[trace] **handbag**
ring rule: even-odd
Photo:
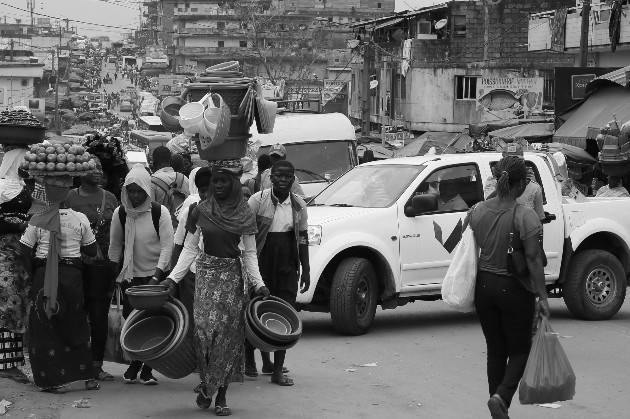
[[[552,329],[546,317],[542,317],[530,351],[524,373],[519,386],[519,399],[521,404],[538,404],[570,400],[575,396],[576,377],[566,354],[559,342],[558,334]]]
[[[122,289],[117,284],[113,297],[111,306],[108,315],[108,333],[105,347],[104,360],[119,363],[128,364],[129,360],[125,356],[120,341],[122,328],[124,324],[122,302]]]
[[[469,312],[474,310],[474,299],[479,253],[479,246],[477,245],[472,228],[469,224],[464,231],[461,239],[454,251],[453,259],[448,269],[442,285],[441,291],[442,299],[452,308],[461,312]]]

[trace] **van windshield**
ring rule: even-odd
[[[332,182],[354,166],[353,158],[354,152],[354,145],[352,141],[324,141],[320,142],[310,142],[285,145],[287,155],[286,159],[294,165],[296,175],[301,183],[319,182],[328,181]],[[264,154],[268,154],[270,146],[264,146],[259,149],[258,155]]]

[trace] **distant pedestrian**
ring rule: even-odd
[[[115,72],[114,78],[115,80],[116,81],[118,77],[118,72]]]

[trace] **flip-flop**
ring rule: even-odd
[[[212,397],[208,397],[205,392],[205,389],[201,389],[197,396],[196,401],[197,406],[201,408],[202,409],[209,409],[211,406],[212,401]]]
[[[62,386],[58,387],[50,388],[43,389],[40,391],[54,394],[64,394],[68,392],[68,390],[66,386]]]
[[[100,384],[97,380],[93,379],[92,379],[85,381],[85,386],[86,390],[99,390],[100,388]]]
[[[262,369],[262,374],[265,375],[272,375],[273,373],[273,366],[271,370],[266,370],[264,366]],[[282,373],[285,374],[289,373],[290,371],[287,367],[283,367],[282,369]]]
[[[280,386],[293,386],[294,384],[293,380],[290,378],[286,376],[283,376],[283,380],[282,381],[274,380],[272,377],[271,382]]]
[[[102,370],[98,373],[97,379],[100,381],[113,381],[115,380],[114,376],[109,373]]]
[[[250,369],[246,367],[244,373],[245,376],[250,377],[258,377],[258,372],[256,368],[252,369]]]
[[[215,415],[218,416],[230,416],[231,414],[231,409],[227,406],[223,407],[219,406],[215,406]]]

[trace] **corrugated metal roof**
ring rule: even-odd
[[[608,86],[599,89],[594,93],[581,105],[573,111],[566,121],[556,132],[554,136],[554,141],[581,146],[583,148],[586,142],[587,134],[589,127],[601,127],[613,119],[613,114],[615,114],[618,121],[622,123],[630,120],[630,90],[620,86]]]
[[[448,7],[449,1],[441,4],[415,9],[411,11],[402,12],[397,14],[397,16],[389,16],[356,23],[349,25],[350,28],[355,28],[368,26],[380,23],[392,19],[399,17],[403,19],[413,17],[417,15],[429,12],[436,10],[445,9]]]
[[[625,67],[621,68],[612,72],[608,73],[596,78],[595,80],[608,80],[616,83],[622,86],[626,86],[626,73],[630,71],[630,65]]]
[[[403,21],[403,18],[397,18],[392,20],[381,23],[377,25],[372,29],[375,30],[376,30],[391,26],[395,25]]]

